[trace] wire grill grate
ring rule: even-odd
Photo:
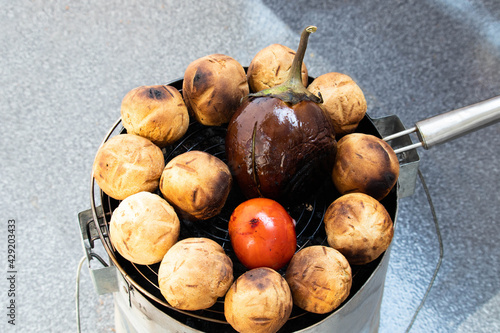
[[[96,212],[101,209],[95,206],[96,199],[92,197],[91,204],[98,235],[106,249],[112,262],[126,278],[132,288],[136,289],[155,302],[158,307],[170,316],[193,328],[209,332],[233,332],[224,317],[224,304],[222,299],[209,309],[197,311],[185,311],[176,309],[170,306],[163,297],[158,286],[158,275],[159,263],[154,265],[138,265],[125,260],[114,248],[109,239],[109,224],[112,213],[120,202],[98,190],[102,207],[102,215]],[[297,250],[310,245],[327,245],[325,231],[323,225],[323,217],[328,205],[339,196],[331,181],[327,179],[317,193],[302,202],[284,207],[296,221]],[[218,216],[204,221],[193,222],[181,219],[181,231],[179,239],[191,237],[205,237],[213,239],[221,245],[233,262],[234,280],[247,269],[240,263],[233,252],[228,234],[227,226],[231,213],[238,204],[245,200],[235,181],[233,187],[224,208]],[[178,143],[163,149],[166,162],[178,155],[191,150],[202,150],[216,156],[226,162],[224,139],[227,130],[223,127],[208,127],[193,121],[190,125],[187,133]],[[291,317],[282,329],[284,331],[309,327],[332,314],[319,315],[308,313],[294,306]],[[369,278],[379,263],[380,259],[363,266],[353,266],[353,283],[350,296],[344,303],[348,301],[363,285]],[[382,202],[394,221],[397,205],[397,191],[393,190]],[[358,127],[358,131],[380,136],[370,118],[366,116]],[[120,120],[118,120],[102,143],[104,143],[118,127]],[[98,239],[94,231],[92,241]],[[121,127],[118,132],[125,133],[125,129]],[[278,272],[284,274],[284,268]],[[92,188],[95,182],[92,178]],[[155,192],[161,196],[161,192]]]

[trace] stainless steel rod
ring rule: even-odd
[[[394,150],[394,151],[396,154],[400,153],[413,149],[419,148],[423,146],[423,143],[421,142],[417,142],[419,143],[412,144],[401,148],[395,149]]]
[[[500,121],[500,95],[493,98],[468,106],[448,112],[417,122],[414,127],[408,129],[388,136],[382,139],[388,141],[416,132],[420,142],[396,149],[394,153],[399,153],[420,147],[427,149],[438,144],[441,144],[487,126],[492,125]]]
[[[442,114],[420,121],[416,123],[417,133],[420,139],[423,143],[423,147],[427,149],[438,144],[444,143],[451,140],[462,136],[471,132],[493,124],[500,121],[500,96],[494,98]]]
[[[416,131],[417,129],[416,127],[412,127],[412,128],[396,133],[388,136],[382,139],[385,141],[389,141],[400,137],[405,135],[410,134]]]

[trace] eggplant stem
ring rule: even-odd
[[[299,45],[293,60],[290,71],[289,70],[287,81],[294,81],[298,79],[299,83],[293,83],[295,84],[302,84],[302,73],[301,73],[303,61],[308,42],[309,35],[317,30],[317,27],[313,26],[308,26],[302,31],[300,40]]]
[[[284,102],[294,105],[302,101],[311,101],[319,104],[322,103],[322,98],[315,95],[306,89],[302,81],[302,66],[309,37],[309,35],[318,29],[314,26],[308,26],[302,31],[299,45],[286,80],[282,84],[248,95],[250,97],[273,97],[281,99]]]

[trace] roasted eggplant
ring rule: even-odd
[[[249,95],[229,121],[226,138],[226,152],[229,166],[243,193],[247,198],[266,197],[282,202],[291,201],[310,192],[329,179],[335,158],[337,144],[332,122],[319,105],[322,101],[321,97],[313,94],[306,89],[301,80],[301,68],[309,34],[316,31],[316,27],[308,26],[302,33],[298,50],[295,56],[289,76],[286,83]]]

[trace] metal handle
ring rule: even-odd
[[[419,138],[424,148],[428,149],[433,146],[446,142],[464,135],[471,132],[493,124],[500,121],[500,95],[488,100],[475,104],[451,111],[420,121],[415,124]]]

